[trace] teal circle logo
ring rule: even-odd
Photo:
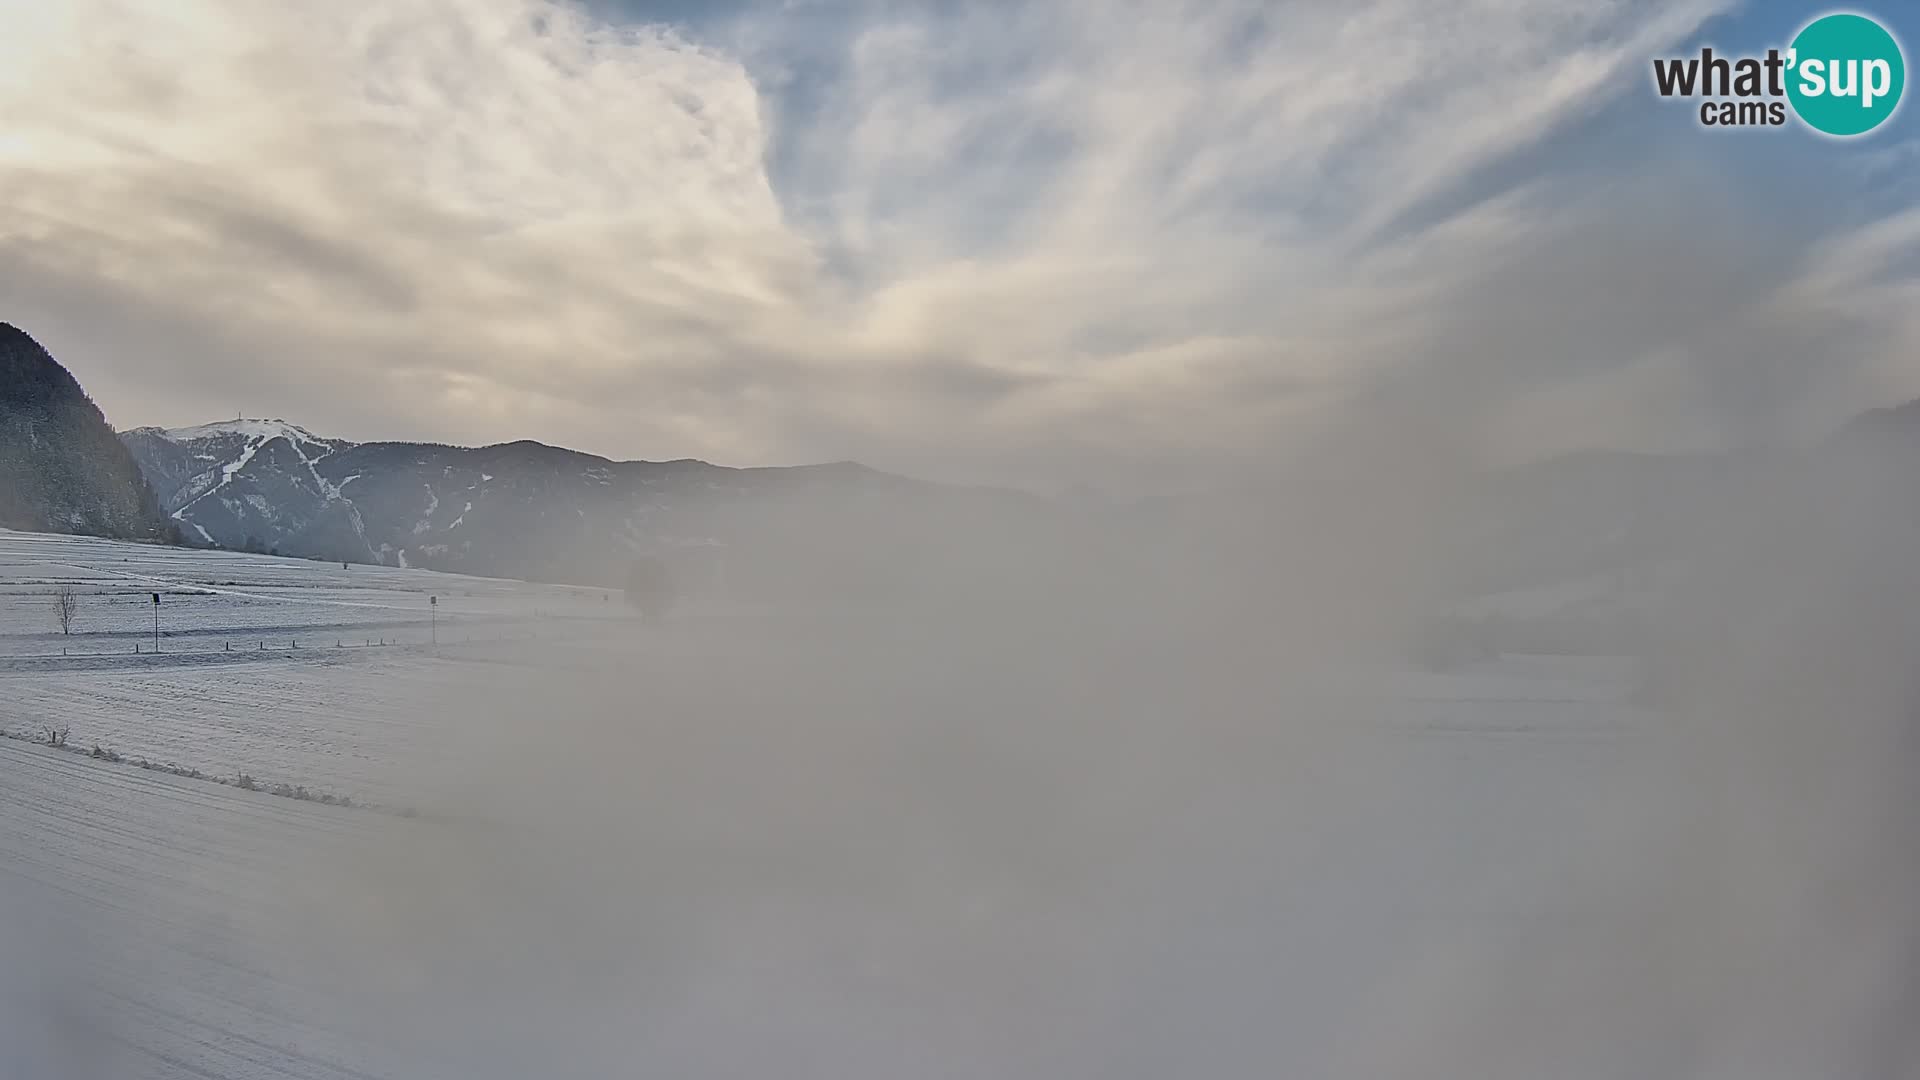
[[[1818,18],[1799,31],[1789,49],[1790,78],[1787,93],[1795,113],[1812,128],[1829,136],[1848,137],[1872,131],[1895,113],[1904,89],[1904,59],[1899,43],[1875,20],[1853,13],[1835,13]]]

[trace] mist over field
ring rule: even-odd
[[[1650,60],[1784,42],[1807,13],[1767,2],[1053,3],[1023,6],[602,0],[342,0],[325,6],[0,0],[0,814],[0,1080],[507,1080],[526,1077],[1471,1080],[1920,1080],[1920,471],[1920,229],[1912,107],[1853,141],[1801,129],[1713,133],[1656,90]]]
[[[309,822],[307,804],[211,786],[209,791],[274,805],[226,824],[115,826],[73,791],[8,790],[7,1042],[24,1075],[122,1075],[100,1056],[137,1050],[226,999],[325,1031],[302,1075],[493,1076],[609,1076],[641,1068],[696,1075],[1158,1076],[1272,1070],[1326,1077],[1903,1076],[1913,1068],[1913,755],[1910,573],[1915,501],[1900,494],[1905,448],[1871,441],[1799,463],[1695,519],[1694,570],[1636,630],[1649,643],[1644,681],[1576,657],[1510,658],[1433,671],[1406,662],[1403,644],[1452,575],[1434,508],[1377,514],[1373,543],[1337,543],[1356,508],[1297,490],[1270,504],[1232,503],[1164,560],[1179,570],[1144,582],[1128,563],[1078,562],[1072,588],[1011,590],[902,607],[660,622],[441,650],[425,692],[385,722],[431,725],[414,745],[367,762],[362,791],[405,792],[417,816],[335,808]],[[142,995],[182,963],[193,989],[173,1019],[155,1019]],[[1395,478],[1357,473],[1335,489],[1364,507],[1400,505]],[[395,676],[342,660],[316,686]],[[1249,524],[1285,506],[1290,527],[1262,545]],[[991,550],[991,537],[960,536],[951,552]]]

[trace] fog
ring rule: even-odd
[[[219,926],[256,963],[302,986],[286,1013],[368,1047],[369,1068],[400,1077],[944,1077],[1707,1078],[1888,1078],[1920,1075],[1916,1035],[1914,664],[1920,501],[1906,492],[1907,443],[1857,439],[1791,456],[1693,508],[1679,576],[1634,638],[1647,672],[1639,723],[1603,738],[1418,736],[1397,683],[1418,625],[1459,593],[1465,562],[1492,559],[1469,490],[1488,481],[1443,448],[1406,444],[1322,458],[1314,470],[1264,473],[1129,538],[1012,544],[1001,520],[947,523],[943,544],[915,553],[921,587],[895,603],[822,601],[759,618],[674,617],[588,649],[527,644],[515,693],[480,695],[449,684],[442,707],[472,724],[470,741],[385,765],[429,792],[431,813],[413,819],[349,810],[336,831],[266,838],[281,872],[246,893],[210,893],[180,943]],[[1,934],[10,1076],[111,1076],[127,930],[114,920],[56,928],[17,894]]]
[[[777,497],[684,501],[688,515],[609,512],[639,543],[725,538],[728,605],[687,582],[676,614],[586,637],[296,661],[412,705],[435,678],[434,715],[285,719],[304,760],[378,756],[341,731],[432,731],[378,762],[376,781],[418,814],[298,803],[21,743],[0,742],[0,1079],[159,1077],[489,1080],[529,1077],[1464,1080],[1896,1080],[1920,1077],[1915,643],[1920,642],[1920,423],[1761,454],[1729,446],[1823,434],[1868,401],[1915,395],[1913,127],[1843,144],[1802,131],[1711,133],[1649,84],[1647,61],[1707,44],[1781,45],[1797,13],[1721,0],[1587,4],[943,4],[432,0],[295,4],[0,1],[0,318],[32,330],[119,426],[192,424],[245,411],[356,440],[543,441],[616,457],[758,465],[847,459],[928,479],[1055,487],[1084,482],[1129,498],[970,491],[829,467]],[[113,702],[121,731],[192,718],[210,763],[258,716],[182,693],[159,701],[78,667],[44,695]],[[552,541],[532,512],[495,549],[568,583],[618,588],[633,550]],[[1526,473],[1512,463],[1589,447],[1724,449],[1710,460]],[[1560,621],[1503,614],[1513,594],[1600,583],[1603,614]],[[43,706],[0,657],[0,727],[32,732]],[[435,531],[431,509],[403,545],[469,542]]]
[[[1076,587],[1034,588],[1031,564],[1002,567],[1021,587],[841,619],[821,610],[773,627],[676,627],[611,670],[530,676],[525,701],[461,703],[526,720],[459,789],[456,817],[491,827],[393,830],[330,868],[346,903],[303,927],[419,1052],[419,1075],[957,1076],[1688,1077],[1896,1077],[1916,1074],[1913,688],[1915,499],[1903,493],[1903,447],[1874,443],[1813,452],[1698,510],[1685,576],[1646,628],[1652,719],[1629,736],[1585,746],[1395,736],[1395,698],[1378,687],[1411,625],[1451,588],[1455,499],[1470,479],[1408,446],[1207,505],[1161,556],[1182,569],[1153,580],[1081,546],[1052,575]],[[950,535],[951,560],[1012,559],[992,536]]]

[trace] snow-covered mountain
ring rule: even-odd
[[[1065,500],[923,483],[848,464],[736,470],[693,460],[620,462],[528,441],[477,448],[398,442],[359,443],[324,437],[287,421],[249,419],[168,430],[141,427],[121,435],[188,543],[510,577],[590,583],[617,583],[636,553],[660,554],[683,565],[682,579],[728,574],[768,583],[804,570],[813,588],[853,589],[909,574],[885,563],[928,565],[946,559],[941,544],[959,535],[976,554],[987,536],[1017,547],[1021,556],[999,560],[1004,566],[1035,560],[1040,548],[1067,552],[1098,534],[1151,543],[1154,527],[1193,518],[1194,506],[1143,504],[1124,516]],[[1720,486],[1729,465],[1719,459],[1597,453],[1564,458],[1494,477],[1463,512],[1469,549],[1498,553],[1485,567],[1465,566],[1473,593],[1558,587],[1569,580],[1614,580],[1623,568],[1656,563],[1670,552],[1685,508]]]
[[[699,582],[725,574],[776,580],[790,575],[782,567],[804,563],[815,587],[917,545],[942,515],[1031,506],[1026,496],[922,483],[849,463],[777,468],[727,468],[694,460],[621,462],[527,441],[476,448],[397,442],[358,443],[322,437],[284,420],[239,420],[179,429],[139,428],[121,434],[188,543],[498,576],[601,584],[619,581],[636,553],[654,553],[682,566],[681,579]]]
[[[351,509],[339,501],[337,489],[320,475],[316,463],[353,444],[319,438],[299,427],[279,420],[238,420],[181,429],[140,428],[120,435],[160,499],[163,510],[180,523],[187,540],[228,547],[281,547],[313,554],[329,554],[326,537],[342,524],[353,533]],[[338,554],[348,558],[362,554],[351,540]]]

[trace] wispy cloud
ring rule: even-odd
[[[1661,188],[1548,172],[1521,189],[1497,178],[1498,165],[1641,88],[1645,58],[1691,33],[1721,5],[1614,2],[1550,8],[1476,0],[1320,4],[771,5],[699,27],[612,22],[608,13],[540,0],[361,0],[294,8],[219,0],[173,3],[1,1],[9,31],[0,45],[0,180],[5,311],[73,361],[119,423],[193,420],[233,409],[284,413],[341,433],[479,440],[532,436],[617,455],[760,462],[847,456],[946,476],[1044,479],[1230,456],[1333,420],[1392,381],[1447,383],[1481,410],[1524,401],[1543,372],[1592,373],[1555,356],[1553,316],[1632,283],[1651,246],[1581,251],[1639,216]],[[1633,304],[1605,303],[1615,329],[1585,319],[1562,351],[1634,365],[1687,354],[1702,328],[1681,318],[1649,338]],[[1524,265],[1529,305],[1514,321],[1504,287]]]

